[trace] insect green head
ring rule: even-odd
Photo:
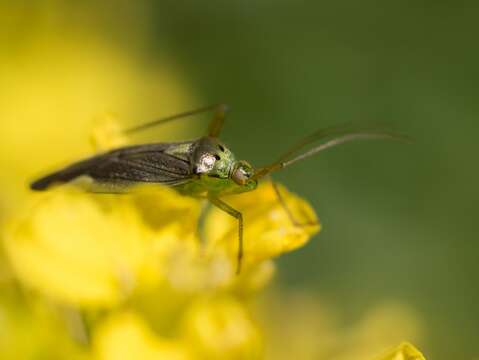
[[[232,152],[222,143],[217,138],[205,137],[197,141],[194,146],[192,164],[194,173],[199,175],[204,174],[213,177],[225,179],[229,178],[233,170],[236,163],[236,160]]]
[[[253,179],[254,171],[253,167],[246,161],[237,161],[233,153],[220,141],[216,138],[208,137],[203,137],[194,144],[192,164],[194,173],[200,175],[205,175],[210,178],[229,179],[239,187],[236,191],[245,191],[252,190],[256,187],[257,181]]]

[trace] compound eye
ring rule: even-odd
[[[236,184],[241,185],[245,185],[247,182],[249,178],[249,174],[245,171],[245,169],[241,167],[239,167],[233,172],[232,177],[232,179]]]
[[[211,170],[212,170],[215,164],[216,160],[215,155],[207,153],[203,154],[202,154],[196,167],[196,173],[206,173]]]

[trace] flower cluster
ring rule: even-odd
[[[1,56],[0,76],[8,86],[0,88],[0,164],[2,171],[0,184],[0,359],[113,359],[290,359],[371,359],[406,334],[415,333],[403,327],[413,322],[405,313],[390,309],[378,315],[369,315],[354,328],[342,329],[329,319],[332,313],[324,304],[309,300],[291,301],[286,291],[274,293],[261,302],[259,295],[273,277],[275,270],[273,258],[304,245],[319,229],[319,225],[299,227],[293,225],[268,182],[253,192],[224,199],[245,215],[245,255],[242,274],[236,276],[237,222],[228,215],[197,200],[178,195],[174,190],[162,187],[142,188],[128,195],[105,195],[85,193],[70,185],[39,194],[28,192],[26,184],[36,172],[85,155],[88,151],[85,140],[91,128],[90,119],[109,106],[127,117],[149,119],[163,109],[183,109],[196,100],[173,66],[164,59],[153,65],[112,44],[88,29],[63,28],[59,38],[57,28],[41,21],[38,26],[8,33],[8,56]],[[91,139],[97,152],[129,143],[111,116],[94,129]],[[317,223],[316,215],[307,202],[281,187],[281,192],[296,220],[302,223]],[[422,359],[421,355],[407,343],[377,359]],[[2,11],[6,20],[20,19],[16,13]],[[49,4],[42,19],[52,19]],[[384,329],[399,329],[389,336]]]
[[[315,213],[305,200],[279,186],[290,213],[284,209],[271,184],[266,182],[253,192],[229,197],[228,202],[244,214],[244,265],[240,276],[235,273],[238,242],[236,220],[218,209],[207,207],[199,200],[183,196],[166,187],[138,187],[133,193],[121,195],[90,194],[71,186],[64,186],[33,197],[31,205],[21,214],[17,213],[6,225],[4,232],[4,248],[22,292],[13,291],[13,299],[27,302],[29,315],[40,328],[34,330],[41,334],[43,327],[52,331],[51,335],[43,334],[35,352],[50,343],[49,354],[57,352],[60,357],[109,359],[260,359],[265,357],[264,334],[251,308],[252,299],[270,280],[274,273],[273,258],[303,245],[321,228]],[[127,141],[110,120],[94,131],[93,142],[97,148],[104,149]],[[406,343],[386,359],[422,359],[421,355]],[[290,220],[290,214],[300,223],[309,225],[297,226]]]
[[[216,209],[207,209],[203,228],[197,229],[203,203],[199,200],[179,195],[172,189],[164,187],[140,188],[130,194],[121,195],[89,194],[66,185],[34,198],[35,204],[23,215],[8,224],[5,236],[5,248],[15,273],[23,285],[69,309],[76,319],[73,336],[84,337],[101,359],[115,359],[130,352],[139,358],[156,357],[179,359],[204,358],[259,358],[263,352],[260,332],[248,312],[247,299],[268,282],[274,270],[271,258],[301,246],[319,229],[319,225],[295,226],[277,199],[271,184],[264,183],[252,194],[231,198],[230,203],[244,214],[245,228],[245,252],[243,272],[235,275],[238,222]],[[306,223],[317,223],[316,215],[307,202],[281,188],[282,192],[295,217]],[[119,142],[113,126],[109,124],[94,132],[94,142],[100,149]],[[105,131],[113,133],[105,137]]]
[[[77,311],[81,327],[92,329],[91,340],[102,358],[116,358],[114,354],[128,350],[148,354],[169,354],[174,358],[259,358],[262,348],[259,332],[245,305],[248,298],[267,283],[274,271],[271,258],[302,245],[320,226],[295,227],[277,201],[270,184],[262,184],[254,195],[230,200],[235,207],[245,213],[245,267],[239,276],[235,274],[237,238],[237,223],[215,210],[207,211],[202,244],[197,228],[197,223],[201,208],[200,201],[179,195],[172,189],[160,187],[153,192],[141,190],[130,195],[104,195],[88,194],[66,187],[42,195],[26,215],[9,224],[5,240],[5,248],[16,275],[21,283],[52,300]],[[314,213],[306,202],[282,189],[297,216],[305,220],[315,220]],[[259,202],[262,206],[251,206]]]

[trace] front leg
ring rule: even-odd
[[[238,220],[238,233],[239,237],[237,257],[237,265],[236,274],[240,273],[241,269],[243,254],[243,218],[242,213],[235,209],[218,198],[213,196],[209,196],[208,198],[213,205],[232,216]]]

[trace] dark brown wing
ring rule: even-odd
[[[193,142],[185,142],[181,143],[166,143],[139,145],[120,148],[73,164],[59,171],[46,176],[37,180],[30,185],[32,190],[44,190],[53,184],[69,182],[81,176],[88,176],[98,183],[116,185],[122,183],[158,183],[171,186],[177,185],[188,181],[192,178],[189,151]]]

